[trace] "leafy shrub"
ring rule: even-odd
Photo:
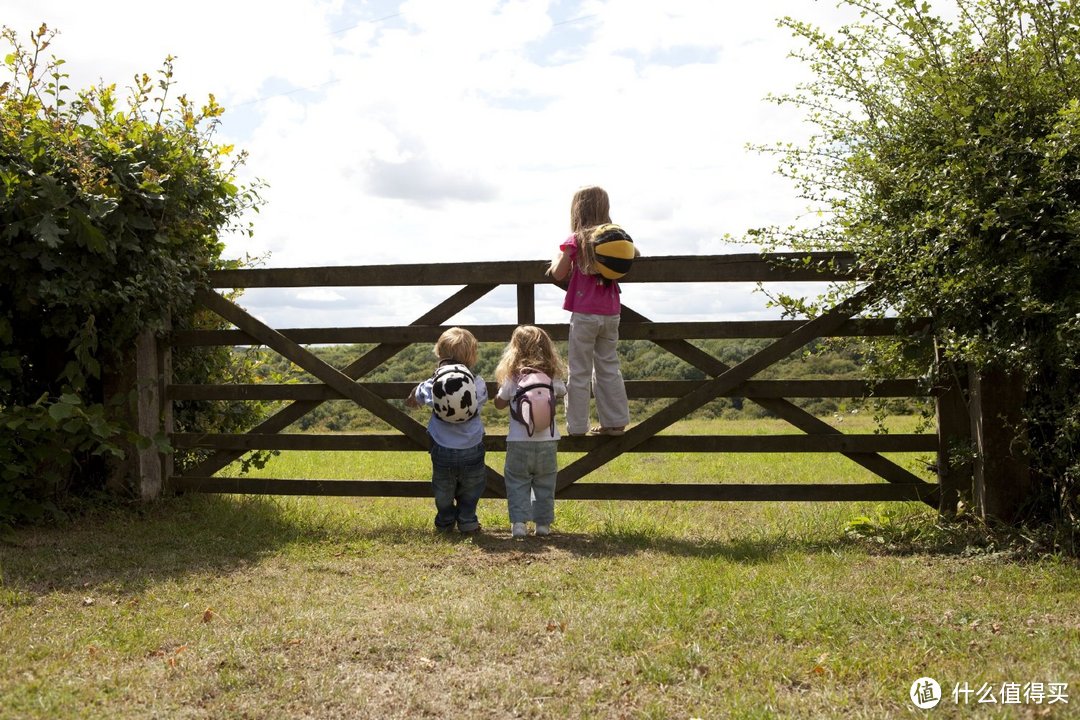
[[[106,397],[108,381],[141,330],[164,331],[168,317],[190,318],[192,296],[209,269],[222,266],[220,233],[235,228],[241,213],[260,202],[255,189],[236,187],[232,177],[244,154],[231,158],[233,148],[215,143],[214,134],[223,110],[212,98],[199,108],[182,95],[172,101],[173,63],[169,56],[157,78],[139,74],[125,102],[118,99],[114,85],[97,85],[71,95],[61,59],[43,57],[55,36],[43,24],[23,47],[14,31],[4,27],[2,36],[12,50],[3,60],[8,78],[0,84],[0,296],[0,454],[0,523],[37,518],[57,494],[74,487],[102,487],[105,456],[120,454],[121,440],[130,439],[110,405],[124,400]]]
[[[932,370],[940,374],[952,367],[1018,372],[1026,386],[1025,426],[1020,433],[1047,502],[1040,511],[1080,527],[1080,309],[1080,174],[1080,52],[1080,4],[1074,0],[957,0],[954,17],[937,15],[922,1],[845,0],[862,18],[832,35],[790,17],[781,23],[807,44],[798,54],[815,76],[791,96],[778,99],[804,108],[816,129],[809,143],[777,147],[782,169],[820,209],[821,223],[809,228],[773,228],[758,232],[773,244],[806,249],[855,251],[864,273],[880,291],[879,311],[934,318],[944,362]],[[882,364],[911,370],[913,359],[900,352],[879,358]]]

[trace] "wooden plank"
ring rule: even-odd
[[[432,497],[432,487],[430,481],[330,480],[314,479],[240,478],[230,478],[186,475],[169,477],[167,487],[170,492],[179,492],[242,494],[334,496],[397,497]],[[506,499],[500,477],[497,488],[490,480],[482,497],[497,499]],[[495,472],[488,468],[489,473]]]
[[[901,501],[936,502],[937,486],[925,483],[905,484],[879,483],[855,484],[700,484],[656,484],[578,483],[568,486],[557,494],[558,499],[603,500],[702,501],[749,501],[766,502],[789,501],[837,501],[841,502],[856,501],[870,502]]]
[[[545,273],[549,260],[522,260],[516,261],[290,268],[270,268],[218,270],[207,273],[215,288],[444,286],[486,283],[497,277],[502,284],[546,284],[552,281]],[[635,260],[634,271],[623,279],[624,283],[679,282],[826,281],[851,279],[855,256],[849,253],[748,253],[716,256],[649,256]]]
[[[412,324],[419,325],[438,325],[463,310],[498,286],[491,284],[467,286],[458,291],[437,306],[420,317]],[[404,344],[378,345],[341,371],[344,375],[354,380],[370,372],[408,346]],[[266,433],[279,432],[320,405],[322,401],[297,401],[279,411],[256,426],[252,431]],[[220,451],[205,459],[190,471],[190,475],[212,475],[243,454],[235,451]]]
[[[198,476],[175,476],[169,479],[169,488],[176,492],[282,495],[389,497],[430,497],[432,493],[431,483],[415,481],[341,480],[253,478],[230,478]]]
[[[601,500],[704,501],[750,501],[765,502],[788,501],[868,501],[873,502],[896,501],[934,501],[938,489],[932,484],[788,484],[766,485],[734,484],[640,484],[618,483],[575,483],[557,494],[559,499]],[[293,479],[267,478],[225,478],[197,476],[169,477],[169,488],[176,492],[285,495],[392,497],[428,497],[432,494],[430,482],[408,481]],[[489,491],[484,497],[500,497]]]
[[[740,339],[771,339],[785,336],[805,321],[795,320],[648,323],[624,320],[620,326],[620,338],[625,340]],[[299,344],[433,343],[448,326],[412,326],[325,328],[288,328],[278,330],[283,335]],[[847,320],[831,333],[831,337],[876,337],[897,335],[902,322],[921,328],[929,325],[929,319],[872,318]],[[241,346],[258,344],[256,340],[240,330],[190,330],[173,332],[171,339],[175,347],[202,346]],[[471,327],[479,342],[506,342],[516,325],[495,324]],[[565,341],[568,336],[568,324],[538,324],[557,341]]]
[[[848,452],[932,452],[937,449],[937,437],[932,434],[837,434],[833,435],[664,435],[651,437],[626,451],[637,453],[825,453]],[[394,434],[340,434],[260,433],[228,434],[172,433],[171,440],[175,447],[183,449],[286,450],[331,451],[418,451],[415,442],[403,436]],[[587,452],[609,442],[605,437],[562,437],[559,442],[559,452]],[[505,435],[489,435],[484,438],[485,449],[494,452],[505,452]]]
[[[694,411],[727,390],[737,385],[816,338],[826,333],[856,313],[872,299],[874,292],[869,286],[816,318],[806,322],[792,333],[776,341],[702,385],[696,393],[680,398],[644,421],[630,428],[624,435],[616,437],[560,471],[555,489],[560,490]]]
[[[801,397],[810,398],[919,397],[927,392],[920,382],[912,379],[872,383],[854,380],[783,380],[747,381],[723,393],[721,397],[768,398]],[[345,398],[343,394],[324,384],[318,383],[290,383],[284,384],[265,383],[261,384],[209,385],[178,384],[167,386],[165,396],[172,400],[217,400],[240,401],[308,400],[326,401]],[[628,397],[652,399],[681,397],[697,389],[707,381],[680,380],[670,381],[643,380],[625,382]],[[368,390],[385,399],[400,399],[405,397],[415,384],[414,382],[362,383]],[[495,382],[487,382],[489,396],[493,397],[498,388]]]

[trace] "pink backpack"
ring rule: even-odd
[[[547,426],[551,437],[555,437],[556,404],[554,388],[551,377],[545,373],[532,368],[524,368],[518,380],[518,388],[510,405],[511,418],[525,425],[529,436],[533,436],[536,429]]]

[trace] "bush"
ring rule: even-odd
[[[220,233],[235,227],[242,213],[260,202],[255,189],[235,186],[233,173],[244,158],[213,139],[223,109],[211,98],[199,108],[182,95],[172,101],[173,61],[168,57],[156,79],[140,74],[124,103],[118,99],[114,85],[98,85],[71,95],[61,59],[43,57],[56,35],[42,24],[24,48],[14,31],[4,27],[2,36],[12,49],[3,62],[8,78],[0,84],[0,274],[0,416],[0,463],[0,524],[39,517],[56,495],[74,487],[101,488],[104,456],[120,454],[120,441],[131,439],[110,408],[105,381],[141,330],[164,331],[168,317],[189,318],[194,290],[205,284],[206,270],[222,266]]]
[[[807,145],[778,147],[782,169],[821,210],[817,227],[763,230],[773,244],[805,249],[855,251],[863,273],[880,292],[879,311],[934,318],[944,363],[933,369],[940,374],[954,366],[1019,373],[1026,385],[1025,425],[1020,433],[1047,501],[1036,514],[1080,526],[1080,364],[1080,285],[1076,271],[1080,263],[1080,63],[1080,4],[1073,0],[957,0],[955,17],[937,15],[922,1],[845,0],[862,18],[831,36],[792,18],[782,21],[808,48],[799,54],[816,76],[793,96],[779,99],[804,107],[817,130]],[[900,350],[880,363],[911,371],[913,361]]]

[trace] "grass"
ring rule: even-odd
[[[974,525],[941,525],[929,509],[913,504],[624,503],[559,501],[555,536],[510,541],[504,500],[484,499],[480,511],[485,533],[471,539],[433,534],[430,500],[187,496],[128,511],[97,509],[61,528],[20,530],[0,546],[0,718],[295,718],[509,718],[1012,717],[1077,717],[1080,646],[1080,566],[1060,555],[1027,553]],[[852,463],[822,455],[792,463],[757,455],[671,457],[637,455],[603,472],[643,483],[658,477],[739,477],[740,481],[866,481]],[[926,714],[907,700],[911,682],[925,675],[937,678],[948,695],[957,683],[1069,682],[1070,704],[958,705],[950,697]],[[423,454],[401,453],[360,457],[290,453],[274,460],[264,473],[274,476],[424,478],[430,470]]]

